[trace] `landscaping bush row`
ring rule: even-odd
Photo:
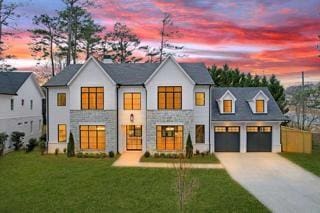
[[[107,154],[102,152],[103,153],[86,153],[78,152],[76,155],[76,157],[81,158],[107,158],[105,157],[113,158],[115,156],[114,152],[110,151],[108,154],[107,156]]]
[[[154,153],[153,155],[149,154],[151,153],[147,151],[144,153],[144,157],[147,158],[151,157],[158,158],[167,158],[176,159],[180,158],[185,159],[183,158],[188,158],[186,154],[182,153]],[[200,150],[196,150],[196,153],[192,155],[195,156],[202,156],[202,157],[210,155],[209,151],[203,152],[198,151]]]

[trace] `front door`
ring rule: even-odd
[[[127,125],[126,128],[126,146],[127,150],[142,150],[142,126],[140,125]]]

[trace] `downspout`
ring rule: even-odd
[[[48,150],[49,134],[49,89],[50,88],[46,87],[46,94],[47,92],[46,99],[46,131],[47,129],[46,136],[46,141],[47,145],[46,143],[47,152],[48,154]]]
[[[143,84],[143,88],[145,89],[145,135],[146,133],[145,141],[146,139],[145,144],[145,150],[148,151],[147,148],[147,125],[148,127],[147,123],[148,119],[147,121],[147,90],[145,84]]]
[[[211,85],[209,85],[209,153],[211,153]]]
[[[119,92],[119,85],[116,85],[116,118],[117,116],[116,123],[116,139],[117,143],[116,144],[117,153],[119,153],[119,125],[118,127],[119,123],[119,111],[118,107],[119,108],[118,104]]]

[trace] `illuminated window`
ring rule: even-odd
[[[238,127],[228,127],[228,132],[239,132],[240,130],[240,128]]]
[[[95,109],[102,110],[104,107],[104,88],[102,87],[82,87],[81,90],[81,109],[85,109],[83,110],[90,109]]]
[[[205,104],[205,93],[203,92],[196,92],[195,95],[195,100],[196,106],[204,106]]]
[[[66,93],[58,93],[57,96],[57,106],[66,106]]]
[[[247,127],[247,132],[258,132],[258,127]]]
[[[157,135],[157,150],[160,151],[182,151],[183,149],[183,126],[158,126],[156,127]]]
[[[205,141],[205,125],[196,125],[196,143],[204,143]]]
[[[215,132],[226,132],[226,127],[215,127]]]
[[[105,126],[101,125],[81,125],[80,128],[80,146],[81,150],[101,150],[101,151],[105,150]]]
[[[66,124],[58,124],[58,142],[66,142],[67,136],[67,131],[66,127],[67,128]]]
[[[223,112],[226,113],[232,113],[232,100],[224,100],[223,103]]]
[[[268,126],[264,127],[260,127],[260,132],[271,132],[272,130],[272,128]]]
[[[264,100],[256,100],[256,112],[259,113],[264,113]]]
[[[158,109],[181,109],[182,107],[182,87],[180,86],[161,86],[159,87],[158,88]]]
[[[124,109],[127,110],[140,110],[141,108],[141,93],[124,93],[123,97]]]

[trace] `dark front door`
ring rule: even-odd
[[[222,127],[215,127],[215,152],[239,152],[240,150],[240,127],[226,127],[220,126]]]
[[[255,126],[249,126],[251,127],[247,127],[247,152],[271,152],[272,150],[272,127],[268,126],[261,127]]]
[[[127,125],[126,128],[126,144],[127,150],[142,150],[142,126],[140,125]]]

